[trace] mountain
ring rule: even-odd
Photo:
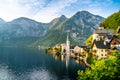
[[[60,37],[58,36],[61,36],[62,37],[61,33],[58,31],[57,33],[56,28],[63,23],[65,22],[63,21],[65,21],[69,18],[65,18],[67,17],[63,15],[59,17],[52,20],[49,24],[49,26],[47,30],[46,29],[46,33],[45,36],[44,36],[39,39],[34,43],[33,42],[32,46],[39,46],[39,45],[43,46],[47,46],[54,45],[58,43],[58,41],[54,40]],[[61,39],[65,39],[67,38],[63,36],[63,38]],[[62,42],[64,41],[59,41]]]
[[[31,36],[38,37],[43,36],[47,26],[48,26],[48,24],[40,23],[33,20],[26,18],[23,17],[16,19],[10,22],[3,23],[5,24],[1,26],[0,33],[1,35],[11,37],[24,37]]]
[[[98,27],[99,24],[104,18],[97,15],[94,15],[90,13],[87,11],[80,11],[78,12],[70,18],[67,18],[64,16],[54,19],[51,23],[55,25],[51,25],[48,30],[45,36],[46,37],[43,37],[35,42],[33,45],[39,46],[37,45],[49,46],[53,46],[57,44],[64,43],[65,43],[66,37],[68,34],[72,45],[78,44],[82,44],[86,39],[87,38],[93,33],[94,28]]]
[[[43,23],[32,20],[28,18],[22,17],[12,20],[14,21],[6,22],[2,19],[0,19],[0,45],[3,46],[37,46],[53,46],[57,44],[64,43],[65,43],[66,39],[66,37],[68,34],[72,45],[78,44],[82,44],[87,37],[92,34],[94,28],[98,27],[99,24],[104,18],[100,16],[91,14],[87,11],[80,11],[73,15],[72,17],[68,18],[67,17],[63,15],[59,17],[54,19],[49,23]]]
[[[53,30],[64,21],[67,19],[66,16],[63,15],[58,18],[53,19],[50,23],[49,30]]]
[[[107,18],[102,22],[102,25],[106,28],[114,29],[116,31],[118,27],[119,25],[120,27],[120,11],[117,12],[113,14]]]
[[[2,24],[0,26],[0,36],[1,34],[0,39],[0,44],[3,45],[8,45],[6,46],[11,45],[9,46],[13,45],[11,46],[16,45],[16,47],[18,43],[18,47],[20,45],[27,45],[32,43],[39,38],[39,37],[44,36],[45,32],[45,31],[49,25],[50,24],[42,23],[39,22],[23,17],[20,18],[18,18],[12,21],[8,22],[4,22],[4,24]],[[3,23],[3,21],[4,20],[0,20],[2,23]]]

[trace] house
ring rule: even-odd
[[[112,29],[104,29],[104,28],[101,23],[98,28],[99,29],[94,29],[94,31],[93,36],[92,34],[93,40],[92,41],[96,40],[99,41],[101,39],[105,39],[103,38],[109,34],[112,34],[110,35],[114,34],[114,30]]]
[[[65,52],[66,48],[66,44],[61,44],[61,52]]]
[[[108,35],[104,36],[103,40],[109,42],[110,44],[111,39],[115,36],[112,34],[106,34]]]
[[[75,46],[73,51],[75,52],[73,53],[78,53],[86,55],[86,51],[89,50],[88,46],[79,46],[77,45]]]
[[[81,51],[81,50],[80,46],[76,45],[73,50],[75,54],[76,53],[80,53]]]
[[[93,55],[98,56],[98,59],[105,58],[106,58],[108,54],[110,49],[110,45],[109,42],[103,40],[99,40],[99,41],[94,40],[92,47]]]
[[[63,53],[64,52],[65,54],[65,51],[67,55],[68,54],[70,53],[70,43],[68,35],[66,39],[66,44],[61,44],[61,52]]]
[[[116,49],[120,50],[120,39],[115,36],[111,39],[110,43],[111,49]]]

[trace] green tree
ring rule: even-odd
[[[87,43],[90,48],[92,45],[92,36],[91,34],[85,42],[86,43]]]
[[[117,12],[113,14],[107,18],[102,22],[103,26],[106,28],[114,29],[116,32],[119,25],[120,27],[120,11],[118,12]]]
[[[116,54],[108,57],[107,59],[96,60],[95,59],[91,65],[91,68],[88,68],[84,71],[80,71],[79,69],[78,74],[78,80],[109,80],[120,79],[120,67],[119,63],[120,65],[120,60],[118,56],[120,56],[120,52],[119,55],[117,52]]]

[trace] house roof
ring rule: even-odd
[[[107,34],[108,39],[112,39],[113,35],[111,34]]]
[[[109,33],[98,33],[99,36],[105,36]]]
[[[88,46],[79,46],[82,48],[88,48]]]
[[[70,46],[70,49],[74,49],[75,46]]]
[[[101,29],[103,30],[99,29],[95,29],[95,33],[99,34],[100,33],[109,33],[114,34],[114,30],[110,29]]]
[[[120,43],[120,39],[115,36],[111,39],[110,43],[112,43],[112,41],[116,41],[119,45]]]
[[[81,48],[88,49],[90,48],[87,46],[75,45],[74,46],[70,46],[71,49],[73,49],[77,46]]]
[[[104,49],[110,49],[110,44],[107,42],[103,40],[99,40],[101,41],[94,41],[93,45],[94,44],[95,44],[97,48]]]

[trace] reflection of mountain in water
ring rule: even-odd
[[[66,72],[66,61],[62,61],[54,59],[52,56],[53,55],[46,54],[44,50],[37,50],[22,48],[2,48],[4,47],[0,48],[0,80],[37,80],[66,80],[67,77],[69,77],[69,80],[73,80],[76,79],[77,75],[77,70],[80,69],[84,69],[84,67],[83,66],[79,64],[79,65],[74,62],[68,58],[67,59],[63,58],[66,60],[68,60],[69,66],[68,72]]]

